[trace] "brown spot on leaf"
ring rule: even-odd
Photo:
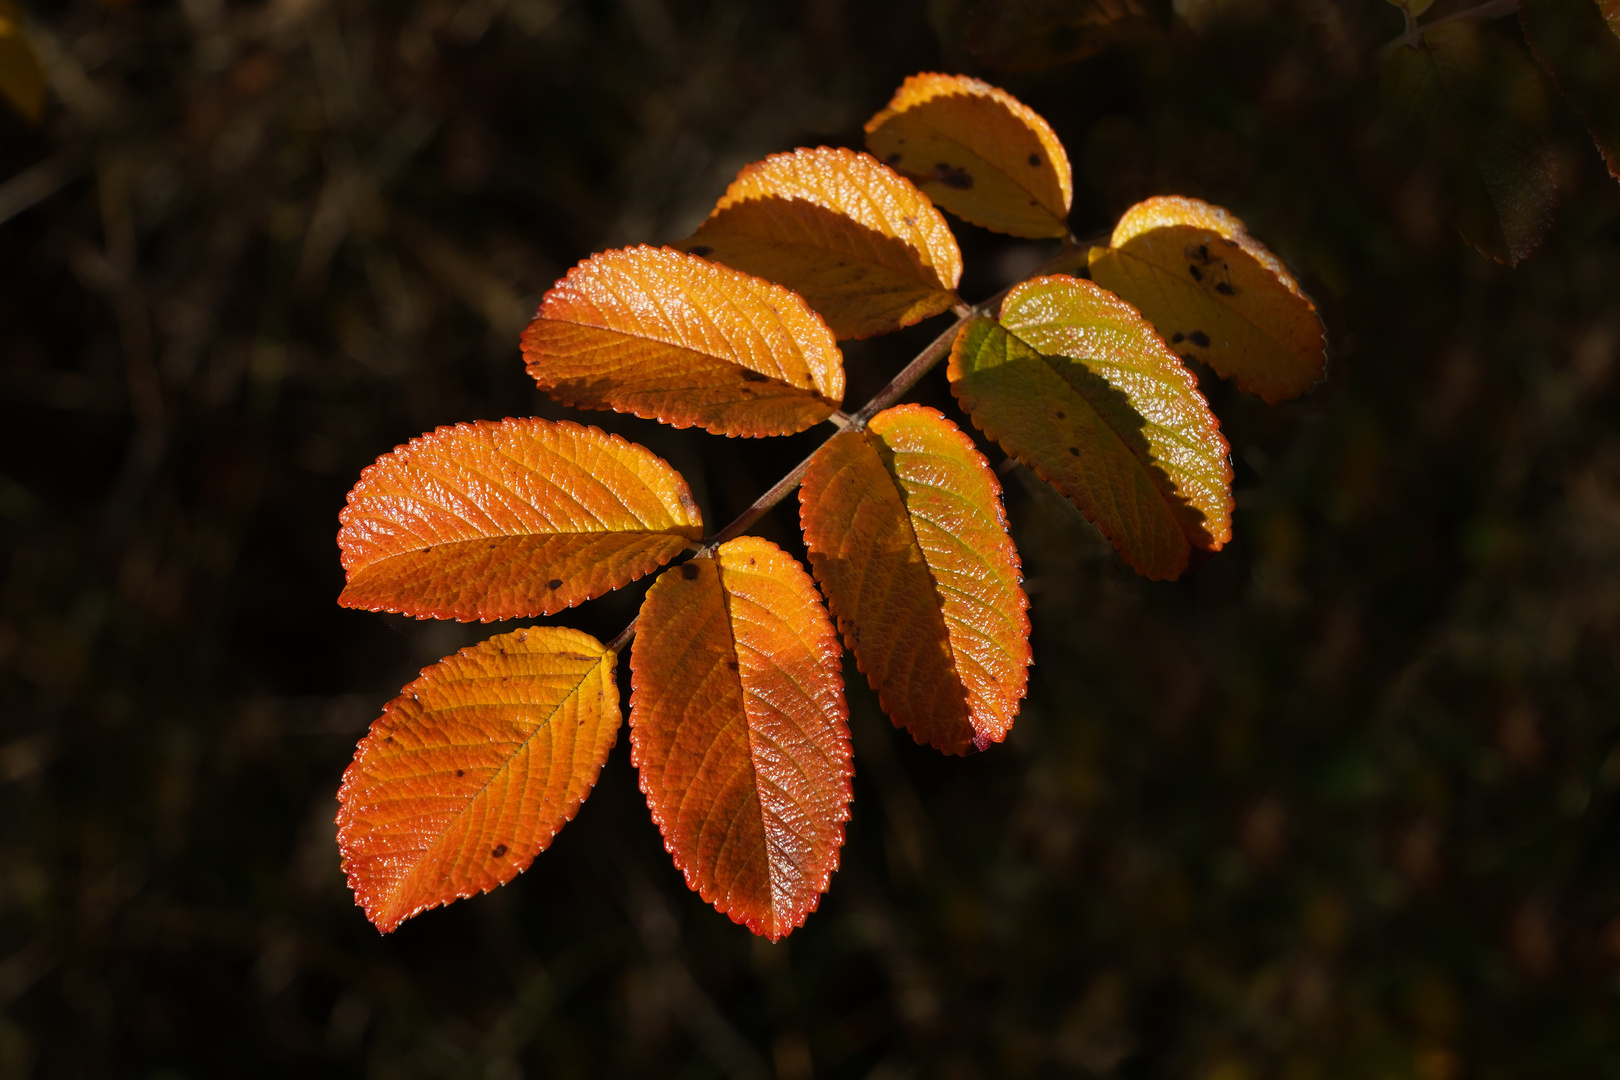
[[[549,580],[546,587],[550,590],[557,590],[563,583],[562,579],[554,579]]]
[[[738,661],[734,659],[727,661],[726,665],[730,670],[735,671],[740,670],[740,665]]]
[[[1031,153],[1028,158],[1029,165],[1033,167],[1038,167],[1041,163],[1041,159],[1039,155],[1035,153]]]
[[[896,165],[902,162],[904,156],[899,152],[894,152],[889,154],[886,160],[889,165]]]
[[[1201,330],[1195,330],[1188,335],[1189,339],[1196,345],[1202,348],[1207,348],[1210,344],[1210,339],[1208,335]]]
[[[492,850],[491,855],[495,858],[501,858],[508,852],[508,846],[504,844],[497,844]]]
[[[1171,344],[1177,344],[1183,341],[1185,337],[1182,333],[1176,332],[1171,339]]]
[[[974,179],[966,170],[946,163],[941,162],[936,164],[935,175],[938,181],[945,186],[953,189],[962,190],[971,189],[974,185]]]
[[[1199,268],[1195,265],[1189,263],[1189,272],[1195,281],[1202,281],[1203,275]]]
[[[745,381],[752,382],[760,382],[769,381],[769,376],[760,373],[750,369],[742,368],[742,377]]]
[[[1232,285],[1224,281],[1218,282],[1215,286],[1216,291],[1227,296],[1235,295],[1236,291]]]
[[[460,769],[456,769],[456,776],[460,777],[464,776],[464,770]]]
[[[1068,448],[1071,456],[1079,457],[1079,451],[1077,447],[1072,446]]]
[[[695,245],[687,249],[689,253],[700,257],[707,256],[712,253],[713,249],[711,246],[703,245]]]
[[[1062,420],[1066,419],[1066,413],[1062,410],[1057,410],[1055,414],[1058,420]]]
[[[695,580],[699,575],[698,567],[693,563],[689,562],[682,565],[681,572],[684,579],[689,580]]]

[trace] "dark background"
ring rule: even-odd
[[[1237,468],[1235,542],[1176,584],[1130,574],[1078,513],[1019,468],[1001,469],[1034,609],[1031,696],[1007,744],[966,759],[943,759],[890,728],[850,667],[857,778],[848,846],[819,912],[780,945],[757,940],[684,890],[645,811],[622,737],[589,803],[530,870],[498,892],[423,915],[381,938],[351,902],[334,847],[335,790],[359,734],[418,668],[492,630],[340,610],[336,512],[363,465],[440,423],[559,414],[523,374],[516,337],[547,286],[594,250],[686,236],[743,163],[797,145],[850,144],[907,73],[980,70],[960,48],[961,5],[839,0],[394,0],[33,2],[29,25],[54,87],[40,126],[0,114],[0,178],[0,238],[0,1077],[841,1077],[1414,1078],[1620,1076],[1620,397],[1620,194],[1572,115],[1556,120],[1564,204],[1544,247],[1515,270],[1481,259],[1448,226],[1443,179],[1381,114],[1375,52],[1403,23],[1381,0],[1194,0],[1160,40],[1030,75],[993,77],[1051,119],[1076,165],[1075,231],[1088,236],[1149,193],[1193,194],[1229,206],[1297,272],[1322,309],[1331,344],[1328,381],[1278,408],[1205,378]],[[649,445],[686,473],[711,524],[727,521],[822,436],[747,443],[593,413],[584,418]],[[1026,272],[1046,249],[960,226],[971,300]],[[847,348],[856,407],[942,323]],[[559,619],[607,638],[633,613],[640,584]],[[797,546],[791,501],[759,527]],[[913,396],[956,413],[936,371]]]

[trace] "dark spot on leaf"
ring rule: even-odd
[[[464,776],[464,770],[460,769],[456,769],[456,776],[460,777]]]
[[[769,376],[744,368],[742,371],[742,377],[745,381],[752,382],[760,382],[769,381]]]
[[[1061,410],[1057,410],[1055,415],[1057,419],[1062,420],[1066,419],[1066,413]]]
[[[1184,339],[1184,334],[1177,332],[1171,337],[1171,344],[1176,344],[1182,342]]]
[[[501,858],[507,853],[508,849],[507,845],[503,844],[498,844],[491,850],[492,857],[497,858]]]
[[[702,257],[707,256],[712,253],[713,248],[705,245],[696,245],[687,249],[691,254]]]
[[[964,169],[952,166],[947,163],[941,162],[936,164],[935,171],[936,177],[941,184],[952,189],[963,190],[971,189],[974,185],[974,178]]]
[[[737,671],[741,669],[738,661],[734,659],[727,661],[727,667],[733,671]]]
[[[1231,284],[1224,282],[1218,282],[1215,286],[1216,291],[1227,296],[1235,295],[1236,290]]]
[[[1196,345],[1202,348],[1207,348],[1210,344],[1210,339],[1206,333],[1200,330],[1195,330],[1188,335],[1190,340]]]
[[[689,562],[682,565],[681,570],[682,576],[687,580],[695,580],[699,575],[698,567],[693,563]]]
[[[1028,204],[1033,207],[1038,205],[1037,200],[1033,199],[1028,200]]]
[[[421,549],[421,553],[425,554],[431,552],[432,548],[429,546]]]
[[[889,154],[886,160],[890,165],[895,165],[900,163],[903,159],[903,155],[899,152],[894,152]]]
[[[1196,265],[1189,264],[1189,272],[1195,281],[1201,281],[1203,276],[1202,273]]]
[[[1211,260],[1208,252],[1207,245],[1200,244],[1197,250],[1202,261],[1207,262]]]
[[[550,579],[547,583],[547,588],[550,590],[557,590],[563,583],[562,579]]]
[[[1030,153],[1028,160],[1029,165],[1033,167],[1037,167],[1042,163],[1039,155],[1035,153]]]
[[[756,558],[750,557],[748,561],[750,566],[756,565]]]
[[[1079,451],[1077,447],[1072,446],[1068,448],[1071,456],[1079,457]]]

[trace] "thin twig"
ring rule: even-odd
[[[1445,23],[1468,19],[1488,20],[1513,15],[1519,8],[1521,0],[1487,0],[1485,2],[1421,24],[1405,8],[1401,9],[1406,19],[1406,28],[1400,35],[1380,47],[1376,54],[1377,60],[1382,61],[1396,49],[1402,46],[1416,47],[1425,32]]]

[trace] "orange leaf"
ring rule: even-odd
[[[798,926],[816,906],[837,864],[851,797],[850,745],[837,639],[815,586],[798,562],[767,541],[747,536],[723,544],[713,557],[698,558],[664,572],[649,591],[639,616],[632,653],[631,752],[653,817],[688,885],[725,915],[774,941]]]
[[[998,481],[972,441],[937,411],[920,405],[905,405],[877,414],[864,432],[848,430],[833,437],[816,454],[800,490],[801,518],[811,563],[844,636],[889,716],[919,742],[959,755],[1004,739],[1024,694],[1029,660],[1027,599],[1019,584],[1019,559],[1006,530]]]
[[[616,655],[587,634],[561,627],[533,627],[491,638],[427,668],[390,703],[359,744],[339,791],[338,838],[348,883],[368,917],[385,934],[416,913],[504,884],[528,867],[587,797],[613,744],[621,721],[615,677]]]
[[[711,216],[682,248],[780,284],[801,294],[839,338],[863,338],[905,327],[952,307],[962,268],[960,251],[942,215],[915,186],[868,155],[849,150],[824,147],[774,155],[745,167],[719,202]]]
[[[702,519],[685,481],[667,462],[642,447],[589,426],[536,418],[444,426],[386,455],[364,471],[341,514],[338,538],[349,583],[338,600],[344,606],[466,621],[552,614],[637,579],[669,560],[702,535]]]
[[[582,408],[609,408],[681,427],[696,425],[719,434],[750,437],[796,433],[828,417],[840,404],[845,385],[840,352],[826,324],[796,294],[778,285],[673,249],[643,246],[601,253],[577,265],[546,295],[538,313],[521,338],[529,373],[555,401]]]
[[[1228,447],[1191,374],[1134,308],[1092,282],[1054,275],[1016,285],[1003,303],[1000,322],[981,318],[964,327],[953,348],[948,371],[953,391],[980,429],[1076,503],[1136,571],[1154,579],[1175,579],[1186,569],[1191,548],[1217,550],[1230,540],[1232,499]]]
[[[1314,306],[1279,259],[1249,235],[1241,221],[1225,210],[1196,199],[1172,196],[1151,198],[1133,206],[1120,218],[1108,247],[1090,250],[1090,275],[1095,281],[1133,304],[1154,323],[1173,348],[1207,363],[1219,374],[1272,403],[1301,394],[1321,378],[1326,364],[1323,328]]]
[[[908,78],[887,107],[866,123],[867,145],[877,157],[918,184],[933,201],[963,219],[996,231],[1032,238],[1068,236],[1067,218],[1073,194],[1071,169],[1064,148],[1044,119],[1005,91],[970,77],[925,73]]]

